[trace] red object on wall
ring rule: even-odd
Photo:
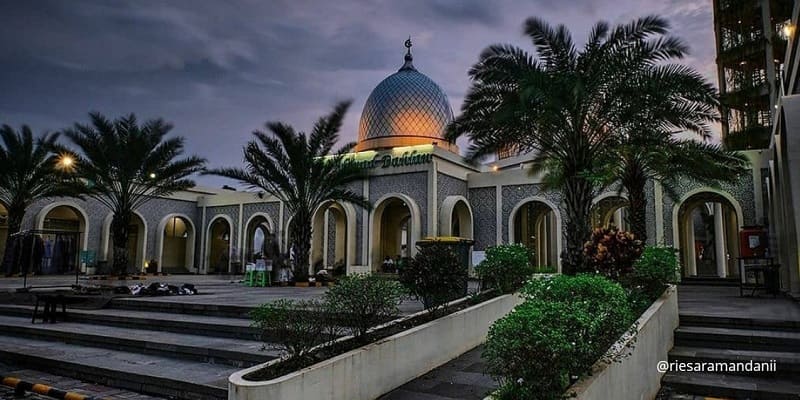
[[[740,257],[745,258],[755,258],[764,257],[768,248],[768,236],[767,231],[764,227],[758,226],[744,226],[739,233],[740,241]]]

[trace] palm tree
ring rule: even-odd
[[[466,133],[472,140],[467,157],[476,160],[508,148],[516,148],[521,152],[533,154],[533,172],[543,172],[546,186],[561,189],[566,211],[566,250],[561,254],[564,273],[574,273],[586,269],[582,249],[590,233],[590,210],[592,199],[607,180],[606,152],[618,141],[618,132],[631,121],[639,94],[633,88],[642,69],[653,67],[656,63],[682,54],[685,48],[682,42],[666,35],[668,23],[660,17],[650,16],[611,28],[606,22],[599,22],[594,26],[584,47],[577,49],[570,34],[564,25],[554,28],[538,18],[527,19],[524,31],[531,40],[536,51],[535,57],[520,48],[509,45],[493,45],[484,50],[478,62],[468,71],[473,83],[462,106],[462,113],[451,126],[447,136],[451,141]]]
[[[646,218],[647,199],[645,189],[647,181],[651,179],[659,182],[668,196],[676,200],[676,187],[681,178],[691,179],[706,185],[716,185],[722,182],[734,183],[742,173],[746,172],[749,162],[745,156],[723,149],[720,145],[688,139],[677,139],[674,132],[641,130],[615,148],[615,162],[609,165],[615,166],[610,176],[620,182],[622,188],[628,195],[631,230],[636,238],[643,241],[647,239],[646,229],[647,225]]]
[[[362,195],[344,188],[348,184],[364,178],[364,171],[352,163],[342,162],[345,156],[354,149],[356,143],[346,143],[337,152],[331,153],[338,139],[343,119],[350,105],[350,101],[338,103],[330,114],[318,119],[309,135],[296,131],[289,125],[278,122],[269,122],[265,125],[270,134],[260,131],[253,131],[254,138],[244,148],[245,168],[225,168],[213,169],[206,172],[236,180],[250,188],[260,189],[282,201],[292,217],[289,230],[290,242],[296,246],[294,276],[297,281],[307,280],[312,230],[312,214],[319,206],[328,201],[344,201],[369,209],[372,205]]]
[[[44,133],[35,138],[29,126],[25,125],[18,131],[8,125],[3,125],[0,129],[0,166],[0,201],[8,210],[8,232],[9,236],[20,231],[26,209],[35,201],[42,199],[66,196],[79,197],[81,193],[81,186],[71,177],[69,168],[72,159],[61,155],[56,152],[59,134]]]
[[[648,179],[654,179],[662,184],[667,194],[674,197],[674,185],[681,178],[687,178],[711,185],[721,182],[734,182],[745,170],[749,163],[745,156],[726,151],[717,145],[688,139],[677,139],[675,135],[681,132],[695,133],[704,141],[712,136],[711,124],[719,120],[719,102],[716,89],[692,68],[677,64],[660,63],[640,69],[629,81],[636,102],[631,104],[628,125],[619,131],[619,143],[612,147],[609,178],[620,182],[622,188],[628,193],[632,230],[637,239],[646,241],[646,226],[645,213],[647,202],[644,188]],[[685,50],[679,49],[672,57],[681,57],[685,55]]]
[[[129,226],[134,212],[155,197],[163,196],[193,187],[195,183],[187,177],[202,170],[206,160],[195,156],[180,158],[183,153],[184,137],[165,138],[173,126],[160,119],[149,120],[140,125],[133,114],[110,120],[98,113],[90,113],[90,124],[77,124],[63,132],[81,153],[74,153],[76,173],[87,182],[86,189],[89,196],[95,199],[112,211],[111,232],[113,251],[113,270],[119,274],[127,274]]]

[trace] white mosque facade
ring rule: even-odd
[[[371,212],[345,203],[329,202],[318,209],[314,215],[311,268],[344,265],[347,272],[378,272],[385,257],[414,256],[416,240],[436,236],[456,236],[474,240],[473,251],[480,252],[500,243],[522,243],[534,250],[537,264],[558,267],[564,242],[564,208],[560,192],[544,189],[540,178],[529,171],[531,155],[520,155],[477,166],[469,164],[459,155],[457,147],[443,139],[445,128],[454,116],[446,94],[432,79],[415,69],[409,53],[402,67],[377,85],[366,102],[360,120],[356,158],[368,171],[368,176],[350,188],[363,194],[373,205]],[[262,251],[285,253],[289,246],[287,233],[291,218],[282,202],[260,193],[197,188],[153,200],[136,212],[129,245],[132,270],[205,274],[234,272]],[[684,276],[701,275],[728,277],[738,275],[737,258],[740,253],[739,230],[752,226],[769,227],[770,219],[769,151],[747,151],[753,167],[736,184],[707,187],[687,181],[680,184],[676,198],[670,198],[656,181],[648,184],[647,232],[649,243],[673,246],[680,251]],[[110,261],[110,213],[96,201],[63,198],[40,201],[27,210],[22,228],[74,232],[71,255],[84,250],[93,252],[99,262]],[[593,224],[626,227],[625,199],[614,187],[594,198]],[[797,284],[783,268],[784,288]],[[4,248],[4,233],[0,225],[0,249]],[[78,268],[86,267],[77,259]]]

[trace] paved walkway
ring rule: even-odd
[[[243,284],[242,276],[208,275],[178,275],[156,276],[150,275],[144,280],[107,281],[99,280],[79,280],[80,284],[89,286],[93,285],[114,286],[125,285],[130,286],[141,282],[145,284],[156,282],[180,285],[187,283],[195,285],[199,294],[188,296],[152,296],[130,297],[135,300],[174,303],[224,305],[254,307],[264,303],[281,299],[292,299],[299,300],[319,298],[327,291],[328,287],[248,287]],[[36,287],[69,286],[75,283],[75,275],[61,275],[59,276],[45,276],[29,277],[26,285],[35,287],[32,291],[47,290],[54,290],[51,288],[45,288],[37,289]],[[0,277],[0,293],[13,291],[23,286],[23,278],[15,277]],[[414,300],[406,300],[399,307],[402,313],[407,314],[422,310],[421,302]]]
[[[731,318],[746,318],[763,320],[786,321],[795,321],[800,322],[800,304],[780,295],[774,298],[770,295],[761,294],[754,297],[740,297],[739,292],[739,287],[694,286],[683,285],[679,287],[678,295],[680,315],[688,315],[707,316]]]
[[[378,400],[481,400],[490,392],[497,388],[498,384],[490,377],[485,374],[486,366],[480,356],[484,346],[479,346],[442,366],[406,384],[383,396]]]
[[[0,363],[0,376],[12,376],[33,383],[42,383],[62,390],[71,391],[86,395],[113,400],[154,400],[159,398],[87,382],[27,369],[19,368],[8,364]],[[0,385],[0,400],[19,400],[20,398],[14,397],[13,389]],[[22,399],[41,400],[52,400],[51,398],[33,393],[29,393]]]

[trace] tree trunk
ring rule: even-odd
[[[10,205],[8,209],[8,236],[10,237],[11,235],[20,231],[25,212],[25,205]]]
[[[14,234],[20,231],[25,211],[25,205],[10,205],[7,210],[8,212],[8,229],[6,247],[4,250],[4,255],[2,260],[1,269],[6,275],[10,275],[13,271],[14,265],[14,260],[13,258],[15,251],[9,251],[10,247],[14,245],[14,244],[10,238]]]
[[[647,228],[646,214],[647,200],[645,192],[645,187],[647,178],[642,168],[636,163],[629,163],[626,167],[625,174],[621,182],[628,195],[629,201],[629,211],[631,226],[631,231],[634,235],[636,239],[645,243],[647,239]]]
[[[112,266],[113,272],[119,275],[126,275],[128,267],[128,250],[129,228],[132,215],[131,211],[118,211],[113,214],[111,225],[111,230],[113,253],[113,262]]]
[[[586,271],[586,261],[583,252],[583,248],[591,233],[590,213],[593,191],[593,185],[587,179],[576,176],[568,177],[564,187],[564,198],[567,216],[566,225],[566,245],[562,255],[562,273],[570,275]]]
[[[290,226],[290,237],[291,241],[289,245],[289,249],[293,245],[295,246],[294,265],[293,270],[295,282],[303,282],[308,281],[309,259],[312,235],[311,218],[311,213],[306,210],[296,211]]]

